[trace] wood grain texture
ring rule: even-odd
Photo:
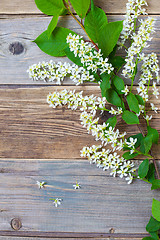
[[[37,14],[41,13],[37,8],[35,3],[34,0],[24,0],[22,5],[22,1],[18,0],[11,1],[9,0],[1,0],[1,3],[0,14]],[[102,8],[107,13],[118,13],[124,14],[126,10],[126,6],[127,0],[95,0],[94,3],[98,6]],[[148,13],[153,14],[159,14],[160,12],[160,6],[158,1],[156,0],[148,0]]]
[[[65,240],[79,240],[79,238],[65,238],[67,237],[63,238],[54,238],[50,237],[52,238],[35,237],[14,237],[8,236],[10,237],[6,236],[2,236],[1,238],[0,236],[0,240],[49,240],[47,239],[54,240],[60,240],[58,239]],[[114,239],[119,240],[126,240],[126,237],[125,239],[123,238],[116,238],[110,237],[112,238],[93,238],[91,239],[98,240],[116,240]],[[140,240],[143,238],[139,237],[141,238],[127,238],[127,240]],[[89,240],[92,238],[80,238],[82,240]]]
[[[31,42],[33,40],[43,32],[47,29],[48,24],[51,19],[50,17],[37,17],[22,17],[7,19],[0,19],[0,41],[1,45],[0,52],[0,84],[42,84],[42,85],[46,83],[42,82],[34,82],[28,77],[28,73],[26,71],[32,64],[44,61],[48,61],[52,59],[57,62],[58,61],[63,61],[61,62],[70,61],[66,58],[57,58],[49,56],[40,50],[35,43]],[[146,49],[144,53],[156,52],[159,56],[160,37],[160,16],[154,16],[157,21],[156,26],[156,30],[153,36],[150,48]],[[75,21],[71,17],[61,17],[59,22],[59,26],[68,27],[79,34],[83,35],[82,31]],[[19,55],[13,55],[9,50],[9,45],[17,41],[21,43],[24,47],[23,53]],[[120,20],[124,18],[121,16],[110,16],[109,19],[111,21]],[[68,79],[63,84],[73,84],[73,82]],[[124,52],[119,54],[124,55]]]
[[[12,231],[18,236],[18,232],[23,236],[27,236],[24,232],[29,231],[30,236],[35,236],[41,234],[35,231],[46,232],[51,236],[63,237],[66,232],[70,237],[85,237],[90,236],[102,238],[111,236],[110,231],[113,227],[115,236],[116,237],[128,238],[136,236],[140,238],[140,234],[146,235],[145,228],[151,214],[151,206],[153,197],[160,201],[159,191],[150,191],[150,185],[139,180],[135,181],[132,185],[128,185],[124,179],[110,177],[109,172],[105,172],[84,160],[71,161],[70,159],[66,160],[61,159],[49,161],[30,160],[30,162],[21,160],[12,160],[0,159],[0,166],[1,181],[0,190],[0,231],[1,237],[4,231],[11,231],[10,221],[14,218],[20,218],[23,227],[17,232]],[[57,208],[54,207],[52,201],[48,200],[55,197],[63,199],[62,204]],[[46,181],[47,185],[45,189],[39,189],[35,182],[38,181]],[[75,191],[72,185],[77,181],[81,183],[81,189]]]
[[[76,87],[64,87],[56,86],[58,87],[50,87],[26,89],[0,89],[0,145],[0,157],[7,158],[37,158],[41,159],[63,158],[79,158],[82,147],[86,145],[90,146],[95,143],[94,137],[88,134],[86,129],[82,127],[79,119],[80,111],[73,111],[66,108],[67,107],[52,109],[46,102],[46,97],[49,92],[58,91],[64,89],[68,89],[72,90]],[[129,134],[133,134],[139,132],[137,126],[133,125],[127,126],[121,118],[120,118],[117,126],[122,132],[125,131]],[[100,90],[95,86],[84,86],[76,88],[76,91],[84,90],[84,95],[90,95],[94,93],[95,95],[100,96]],[[160,132],[160,114],[153,114],[152,126],[157,128]],[[154,150],[156,159],[160,159],[160,150],[156,146]],[[152,102],[158,107],[159,103],[153,96]],[[107,119],[103,117],[101,121],[106,121]],[[142,130],[146,126],[142,123]]]

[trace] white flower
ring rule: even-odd
[[[127,173],[128,169],[123,167],[124,166],[120,166],[120,170],[116,172],[120,174],[120,178],[124,178],[122,177],[127,176]]]
[[[128,180],[128,184],[131,184],[133,180],[133,176],[129,173],[129,175],[126,179],[127,182]]]
[[[152,115],[148,116],[150,115],[147,115],[143,118],[147,121],[148,121],[152,119]]]
[[[43,182],[36,181],[37,184],[39,188],[40,189],[45,187],[46,182],[43,181]]]
[[[62,201],[63,200],[58,198],[54,199],[53,198],[49,199],[52,200],[55,207],[59,207],[57,206],[61,205]]]
[[[128,94],[129,90],[127,85],[126,85],[124,90],[121,90],[121,92],[126,93],[124,95],[126,96]]]
[[[153,103],[150,103],[151,107],[151,109],[157,113],[158,108],[156,107],[155,106]]]
[[[131,148],[134,147],[135,143],[136,145],[137,139],[136,137],[135,139],[131,137],[129,138],[129,142],[126,141],[126,143],[130,149]]]
[[[81,186],[79,182],[78,184],[77,180],[75,185],[73,185],[74,189],[78,189],[82,187]]]

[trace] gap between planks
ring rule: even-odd
[[[6,237],[7,236],[14,237],[12,236],[21,237],[33,237],[33,239],[38,237],[43,238],[42,240],[55,237],[54,238],[54,240],[59,239],[74,240],[78,239],[85,240],[89,239],[106,240],[115,240],[113,239],[122,240],[138,240],[143,238],[149,236],[148,234],[119,234],[95,233],[83,233],[65,232],[37,232],[27,232],[23,231],[19,232],[7,231],[0,231],[0,240],[1,240],[2,236]],[[29,238],[28,240],[33,240]],[[11,240],[12,240],[12,238],[8,239]],[[15,239],[16,240],[16,238],[13,238],[13,240]],[[23,239],[26,240],[26,238]]]

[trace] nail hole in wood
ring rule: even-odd
[[[23,47],[22,43],[18,42],[14,42],[10,44],[9,47],[9,51],[14,55],[18,55],[22,53],[23,53],[24,49],[24,45]]]
[[[11,221],[11,227],[16,231],[18,231],[22,226],[20,219],[16,218],[13,218]]]

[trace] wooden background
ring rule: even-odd
[[[61,87],[52,84],[48,85],[42,82],[31,82],[26,71],[31,64],[52,59],[66,61],[65,57],[56,59],[46,55],[32,42],[48,25],[51,18],[43,15],[38,10],[33,0],[1,0],[0,7],[0,133],[0,240],[9,240],[26,239],[30,240],[43,239],[90,239],[130,239],[138,240],[147,235],[145,228],[151,214],[152,197],[160,200],[159,190],[150,191],[150,186],[140,181],[136,181],[131,185],[126,184],[125,180],[110,177],[109,172],[105,172],[88,163],[87,159],[81,159],[79,151],[85,145],[95,144],[93,137],[87,134],[86,130],[82,128],[79,119],[79,111],[75,112],[65,109],[51,109],[46,102],[46,97],[49,92],[65,88],[70,89],[84,90],[85,94],[101,94],[95,85],[76,87],[67,79]],[[105,10],[110,20],[123,19],[125,8],[126,0],[95,0],[96,4]],[[160,50],[160,5],[158,0],[149,0],[148,13],[157,19],[156,28],[151,46],[147,51],[155,51],[159,56]],[[78,33],[84,34],[70,16],[60,17],[59,26],[68,26]],[[55,208],[49,198],[58,197],[63,199],[63,203],[59,208]],[[24,49],[20,54],[15,55],[14,42],[20,42]],[[152,123],[160,132],[159,115],[154,114]],[[48,182],[46,188],[39,190],[36,184],[36,180]],[[153,150],[157,162],[160,158],[160,148],[156,146]],[[76,180],[81,183],[82,188],[76,191],[72,187]],[[133,126],[126,130],[130,133],[135,133],[139,130]],[[118,122],[122,130],[127,129],[123,122]],[[154,100],[155,104],[159,106],[159,101]],[[10,223],[15,218],[15,225]]]

